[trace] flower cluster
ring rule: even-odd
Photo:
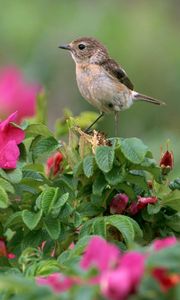
[[[70,289],[73,286],[79,284],[99,285],[101,293],[108,299],[113,300],[127,300],[129,295],[136,293],[137,290],[140,284],[146,268],[146,260],[150,254],[149,250],[143,254],[136,251],[130,251],[123,254],[120,251],[116,246],[111,244],[99,237],[93,237],[89,242],[80,262],[80,267],[85,271],[95,268],[99,272],[88,280],[78,277],[68,277],[58,273],[52,274],[45,278],[41,277],[37,278],[37,283],[41,285],[48,285],[52,288],[54,292],[63,292]],[[169,274],[165,268],[158,268],[156,267],[151,270],[152,277],[160,284],[162,291],[166,291],[175,285],[180,283],[180,276],[176,274]],[[160,251],[167,247],[171,247],[177,243],[176,237],[169,237],[161,240],[155,240],[152,245],[153,251]]]
[[[144,273],[144,263],[145,257],[143,254],[133,251],[129,252],[125,254],[121,254],[118,248],[114,245],[109,244],[108,242],[103,239],[99,237],[93,237],[90,241],[80,262],[80,266],[83,270],[88,272],[91,268],[95,268],[99,272],[88,280],[84,280],[83,278],[66,277],[61,274],[57,273],[51,275],[46,278],[41,277],[37,278],[37,283],[41,285],[49,285],[56,292],[63,292],[67,290],[75,284],[101,285],[100,286],[101,293],[109,299],[114,300],[122,300],[127,299],[128,295],[135,293],[138,287],[142,277]]]

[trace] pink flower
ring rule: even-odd
[[[120,193],[116,195],[115,195],[111,201],[110,206],[110,213],[113,214],[121,214],[125,211],[127,204],[129,200],[127,195],[125,194]]]
[[[167,237],[162,239],[158,239],[153,242],[153,246],[154,250],[158,251],[165,248],[170,247],[176,244],[177,242],[177,241],[176,237],[172,236],[171,237]]]
[[[12,124],[10,123],[15,121],[17,117],[17,112],[16,112],[12,114],[7,118],[7,119],[1,122],[0,123],[0,168],[9,169],[16,168],[17,161],[20,153],[17,145],[21,143],[25,136],[25,135],[22,129],[16,127]]]
[[[127,211],[130,215],[134,215],[138,213],[138,212],[144,208],[149,204],[155,204],[158,200],[158,198],[156,197],[144,197],[138,196],[138,201],[136,202],[132,202],[128,208]]]
[[[115,270],[110,270],[106,272],[102,273],[102,275],[100,281],[100,285],[102,293],[106,297],[111,300],[123,300],[128,299],[128,295],[135,293],[139,285],[141,280],[144,273],[144,262],[145,258],[142,254],[135,252],[130,252],[124,255],[121,257],[119,265]]]
[[[34,116],[36,103],[36,97],[39,89],[38,85],[27,83],[24,78],[23,75],[19,69],[13,66],[11,66],[0,70],[0,98],[1,116],[6,116],[17,110],[18,112],[18,117],[17,122],[20,122],[23,118],[28,117]]]
[[[80,263],[80,266],[85,270],[94,267],[96,268],[101,272],[105,271],[114,266],[117,262],[120,256],[120,252],[118,248],[114,245],[110,244],[100,237],[96,236],[98,237],[93,237],[90,241],[87,247]]]
[[[61,168],[61,163],[63,159],[63,156],[61,152],[56,152],[53,156],[49,157],[46,163],[46,174],[49,178],[50,177],[52,173],[53,176],[56,176],[60,170]]]
[[[40,277],[36,278],[36,280],[37,284],[42,285],[47,285],[51,287],[54,292],[59,293],[64,292],[69,289],[74,285],[75,282],[76,281],[70,278],[66,277],[63,275],[59,273],[54,273],[46,277]]]

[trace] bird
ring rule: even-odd
[[[65,45],[60,45],[59,48],[69,51],[76,65],[76,78],[78,87],[81,94],[88,102],[99,110],[100,114],[97,118],[84,132],[89,132],[94,124],[106,113],[114,113],[115,117],[115,132],[118,136],[119,120],[119,112],[127,109],[134,103],[139,100],[158,105],[163,105],[166,103],[135,91],[134,86],[124,69],[115,60],[111,58],[106,47],[96,39],[91,37],[81,37]]]

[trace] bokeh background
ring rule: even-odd
[[[131,109],[121,113],[120,120],[120,128],[121,136],[126,137],[138,136],[155,152],[155,157],[159,159],[161,145],[166,151],[166,143],[170,139],[169,148],[175,152],[175,167],[174,171],[178,176],[178,169],[180,165],[180,140],[179,136],[180,96],[180,0],[153,0],[149,1],[139,0],[91,0],[13,0],[0,1],[0,67],[12,64],[22,68],[27,78],[45,86],[48,97],[48,118],[49,126],[53,128],[55,120],[63,114],[63,108],[68,107],[75,115],[84,110],[95,110],[80,96],[75,79],[75,68],[74,63],[68,53],[59,49],[58,46],[81,36],[92,36],[101,40],[108,48],[111,55],[124,67],[137,90],[145,94],[161,99],[167,103],[167,107],[158,107],[143,102],[135,104]],[[103,129],[109,135],[113,135],[114,129],[113,116],[106,116],[99,125],[99,129]]]

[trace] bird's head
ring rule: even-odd
[[[83,37],[84,38],[80,38],[73,41],[67,45],[59,46],[59,48],[67,50],[69,50],[72,56],[72,57],[76,63],[95,63],[95,64],[103,62],[108,56],[108,53],[106,48],[97,40],[95,38]]]

